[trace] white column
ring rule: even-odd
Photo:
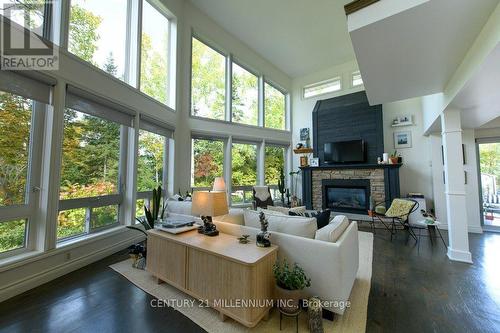
[[[469,250],[466,203],[465,184],[462,150],[462,133],[460,116],[460,112],[456,110],[445,110],[441,115],[442,137],[444,161],[445,185],[446,207],[447,211],[449,244],[447,254],[450,260],[472,263],[471,254]]]
[[[256,185],[264,186],[265,184],[265,147],[266,143],[264,139],[257,147],[257,183]]]

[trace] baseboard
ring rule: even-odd
[[[479,226],[468,226],[468,231],[469,233],[473,233],[482,234],[483,233],[483,229]],[[446,225],[441,225],[439,228],[442,230],[448,230],[448,226]]]
[[[455,250],[449,247],[448,248],[447,255],[449,259],[453,261],[457,261],[471,264],[473,263],[471,253],[468,251]]]
[[[134,235],[111,245],[91,252],[87,254],[53,267],[51,267],[26,277],[11,284],[0,290],[0,303],[15,296],[48,282],[92,263],[124,249],[131,245],[144,240],[144,236],[140,235]]]

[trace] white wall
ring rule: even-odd
[[[424,131],[422,106],[420,97],[407,100],[384,104],[383,109],[384,147],[385,151],[390,153],[395,151],[394,142],[394,132],[403,131],[410,131],[412,138],[412,148],[396,149],[403,159],[403,165],[400,169],[400,187],[401,195],[405,196],[410,192],[418,192],[423,193],[426,199],[427,209],[432,207],[433,194],[432,189],[432,182],[430,144],[430,138],[423,135]],[[413,126],[397,127],[391,127],[392,121],[399,116],[412,116],[414,124]]]

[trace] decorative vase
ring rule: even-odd
[[[398,164],[398,157],[390,157],[391,164]]]
[[[299,309],[299,304],[302,294],[302,290],[290,290],[282,288],[278,285],[276,285],[276,298],[278,302],[278,307],[283,311],[289,313],[296,313]]]

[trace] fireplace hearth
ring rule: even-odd
[[[370,202],[370,180],[366,179],[322,179],[322,185],[323,209],[331,209],[338,212],[342,212],[364,214],[368,211]]]

